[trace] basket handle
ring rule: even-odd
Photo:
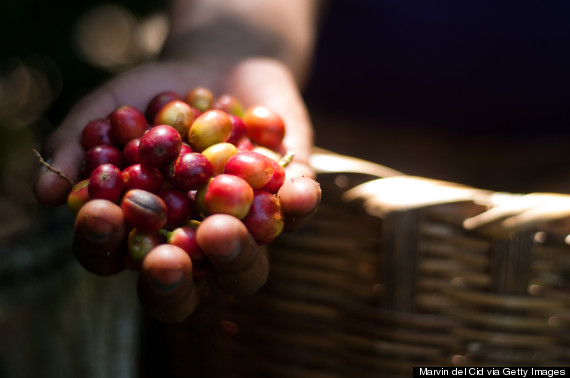
[[[385,177],[402,176],[406,174],[387,167],[383,165],[357,158],[339,154],[330,151],[319,147],[314,147],[309,160],[311,167],[318,173],[356,173],[365,174],[381,178]]]

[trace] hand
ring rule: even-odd
[[[73,181],[77,181],[83,151],[79,141],[82,128],[89,120],[106,115],[122,104],[144,109],[152,96],[161,91],[172,90],[183,94],[196,85],[204,85],[217,94],[233,93],[247,106],[264,105],[281,115],[287,127],[287,134],[283,144],[296,154],[294,160],[287,168],[287,180],[279,194],[285,213],[287,230],[293,230],[301,226],[315,211],[320,201],[320,187],[312,178],[313,173],[307,163],[312,145],[312,131],[308,117],[294,80],[286,67],[276,61],[265,59],[249,59],[230,68],[213,65],[195,65],[188,62],[166,62],[142,67],[114,79],[78,103],[46,144],[44,154],[52,165]],[[230,216],[216,215],[204,220],[198,230],[198,242],[211,263],[214,275],[221,288],[231,294],[245,294],[254,292],[264,284],[268,273],[267,248],[257,245],[240,221]],[[203,283],[194,284],[192,277],[192,265],[188,257],[172,248],[161,248],[158,252],[150,254],[145,258],[139,277],[139,292],[142,304],[152,316],[162,321],[181,321],[193,312],[204,291]],[[121,257],[124,246],[125,227],[120,209],[110,202],[92,201],[77,216],[74,238],[74,254],[88,270],[101,275],[115,274],[125,268]],[[43,169],[36,180],[35,193],[40,202],[50,205],[64,204],[71,188],[66,181],[49,170]]]

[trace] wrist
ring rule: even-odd
[[[266,31],[260,30],[231,18],[219,18],[206,24],[194,27],[185,31],[171,34],[163,46],[161,57],[168,60],[186,60],[194,62],[202,62],[222,67],[230,67],[240,62],[253,57],[266,57],[279,59],[280,51],[283,43],[278,36]]]
[[[278,0],[251,0],[236,2],[232,0],[173,0],[171,4],[171,27],[169,37],[164,46],[162,57],[168,59],[184,59],[204,61],[227,67],[251,58],[270,58],[280,61],[290,69],[299,85],[305,82],[312,55],[318,1],[292,0],[285,2]]]

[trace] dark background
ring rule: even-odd
[[[468,168],[469,163],[481,163],[488,176],[500,176],[490,166],[492,161],[514,160],[525,150],[522,160],[545,160],[544,151],[550,151],[553,161],[544,169],[559,172],[566,162],[559,162],[569,133],[570,59],[568,54],[570,5],[564,1],[537,2],[455,1],[424,2],[411,0],[399,2],[367,0],[331,1],[322,23],[315,58],[313,74],[304,94],[315,123],[318,145],[373,160],[416,173],[466,181],[470,184],[494,186],[494,182],[474,173],[473,178],[459,171],[477,172],[477,166]],[[45,72],[52,99],[28,124],[40,143],[54,128],[74,102],[88,91],[120,70],[96,66],[80,57],[72,41],[77,20],[89,10],[106,3],[94,1],[72,2],[57,1],[48,3],[34,0],[4,1],[0,9],[3,58],[0,64],[0,73],[10,72],[16,60]],[[124,7],[138,20],[163,10],[164,2],[148,1],[123,1],[111,3]],[[431,158],[427,144],[433,144],[433,153],[450,148],[454,157]],[[466,166],[440,171],[447,160],[459,161]],[[497,182],[497,189],[518,190],[509,182]],[[400,149],[383,154],[376,151],[396,146]],[[502,150],[507,156],[492,156]],[[461,151],[469,151],[469,156],[461,156]],[[460,146],[459,154],[452,150]]]
[[[317,132],[317,144],[327,146],[336,151],[365,158],[413,174],[454,181],[494,190],[515,192],[554,191],[568,192],[570,185],[569,133],[570,129],[570,75],[568,69],[570,61],[570,3],[562,1],[540,2],[470,1],[391,1],[355,0],[351,1],[333,1],[329,13],[324,19],[317,47],[312,79],[305,93]]]
[[[77,53],[73,45],[73,34],[79,18],[89,10],[105,4],[114,4],[125,7],[136,17],[140,18],[164,9],[162,1],[127,1],[103,2],[91,0],[72,2],[68,1],[4,0],[0,4],[0,39],[2,43],[2,55],[1,68],[4,73],[12,69],[14,59],[21,60],[32,65],[39,65],[40,70],[44,69],[53,76],[49,77],[57,91],[57,96],[42,116],[52,123],[58,123],[76,100],[95,86],[110,77],[113,73],[84,61]]]
[[[569,28],[570,4],[562,1],[541,2],[465,1],[395,1],[356,0],[352,1],[337,1],[325,21],[318,46],[313,85],[309,92],[315,102],[333,109],[343,109],[393,120],[428,124],[432,128],[456,132],[463,135],[496,133],[509,138],[516,136],[526,137],[554,133],[568,135],[570,81]]]

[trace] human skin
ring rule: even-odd
[[[286,207],[307,209],[306,214],[285,215],[286,230],[295,230],[310,218],[320,202],[320,189],[312,180],[305,185],[291,185],[293,179],[301,176],[313,178],[314,173],[307,164],[313,141],[312,126],[299,90],[307,75],[311,53],[317,2],[262,0],[231,1],[227,0],[172,0],[171,5],[171,29],[160,60],[134,69],[118,76],[102,85],[75,105],[53,135],[46,141],[42,154],[57,169],[74,182],[78,182],[80,163],[84,152],[79,141],[83,126],[123,105],[129,105],[143,110],[156,93],[171,91],[184,94],[194,87],[204,86],[216,94],[229,93],[240,99],[245,107],[260,105],[268,107],[281,116],[288,127],[283,146],[296,154],[294,160],[286,169],[287,176],[280,200]],[[253,293],[265,283],[269,270],[266,247],[257,245],[240,220],[229,216],[213,215],[202,223],[198,230],[197,239],[202,250],[213,266],[213,274],[221,288],[231,294]],[[191,316],[202,297],[203,285],[196,285],[192,278],[192,264],[181,254],[164,248],[158,253],[146,257],[139,275],[139,296],[143,306],[150,315],[163,322],[179,322]],[[124,248],[123,237],[126,232],[123,220],[111,204],[99,204],[77,214],[74,236],[74,253],[88,270],[101,275],[116,274],[125,268],[117,259],[107,260],[99,258],[103,251],[115,256]],[[41,203],[54,206],[64,204],[71,189],[68,181],[42,167],[35,184],[35,195]],[[247,47],[236,49],[235,41],[227,36],[242,36],[247,42]],[[178,278],[175,288],[168,281],[174,278]],[[289,28],[294,21],[296,28]]]
[[[314,171],[307,165],[313,143],[312,125],[300,91],[307,76],[311,53],[316,1],[298,0],[283,1],[279,0],[173,0],[172,29],[160,60],[126,72],[105,83],[75,105],[53,135],[46,142],[41,154],[75,183],[79,177],[79,166],[84,152],[79,142],[82,128],[89,121],[108,114],[121,105],[129,105],[143,110],[155,93],[172,91],[184,94],[193,87],[206,86],[215,94],[230,93],[239,98],[246,107],[257,105],[266,106],[282,117],[286,127],[285,148],[296,155],[287,167],[285,184],[278,195],[285,208],[293,209],[291,214],[285,214],[286,231],[295,231],[310,219],[320,202],[320,188],[314,180]],[[137,286],[140,301],[147,314],[158,321],[154,323],[171,350],[187,350],[187,340],[171,330],[186,330],[185,326],[208,291],[203,280],[194,281],[192,260],[178,249],[166,246],[153,250],[142,262]],[[244,295],[254,293],[265,283],[269,273],[267,247],[256,243],[242,222],[229,215],[212,215],[201,223],[196,236],[201,249],[211,264],[213,276],[221,289],[231,295]],[[88,206],[77,216],[74,236],[74,253],[86,268],[101,275],[116,274],[125,269],[123,261],[115,257],[121,255],[126,232],[121,212],[115,207],[99,202]],[[71,188],[69,183],[49,170],[41,168],[35,186],[35,192],[39,201],[48,205],[64,205]],[[168,364],[163,367],[175,376],[186,376],[191,369],[186,355],[180,359],[174,354],[168,356]],[[246,33],[251,44],[247,50],[234,51],[235,43],[224,36],[237,34],[231,28],[247,30],[252,23],[256,32]],[[232,19],[227,30],[220,31],[216,14],[223,14],[222,20]],[[256,42],[259,30],[265,30],[275,43],[267,44],[266,36]],[[209,40],[205,45],[195,34]],[[247,11],[254,8],[265,13]],[[100,259],[102,255],[112,258]],[[245,6],[240,11],[238,4]]]
[[[286,124],[293,126],[285,143],[288,150],[295,151],[296,161],[287,168],[288,179],[284,185],[289,185],[290,179],[301,176],[312,177],[313,173],[306,164],[312,141],[311,129],[308,116],[300,98],[292,75],[279,61],[256,58],[239,63],[229,71],[217,72],[181,62],[164,62],[143,67],[118,77],[104,85],[78,104],[46,144],[44,152],[51,159],[51,164],[73,181],[78,181],[79,166],[83,152],[79,140],[81,125],[126,103],[142,109],[153,94],[165,90],[184,92],[190,86],[199,84],[207,86],[217,93],[230,92],[241,98],[245,105],[262,104],[282,114]],[[213,265],[226,272],[231,271],[232,280],[225,279],[223,274],[218,274],[220,285],[228,292],[253,292],[264,284],[268,269],[266,250],[254,242],[239,220],[229,217],[220,217],[217,221],[204,222],[199,229],[198,239],[203,250],[211,261],[223,261]],[[81,212],[76,223],[75,238],[76,254],[84,256],[97,255],[102,250],[114,251],[124,248],[121,239],[113,236],[125,233],[122,219],[105,217],[106,229],[115,230],[98,238],[96,243],[89,241],[91,218],[102,218],[95,213]],[[65,180],[48,170],[42,169],[36,182],[35,190],[38,201],[50,205],[64,204],[71,188]],[[180,285],[190,287],[179,292],[194,303],[173,308],[169,314],[160,314],[163,320],[180,320],[190,315],[198,301],[199,295],[188,295],[192,290],[193,283],[190,275],[186,275]],[[100,260],[84,258],[88,269],[96,273],[110,271]],[[164,255],[151,260],[154,267],[174,265],[169,259],[176,259],[178,255]],[[155,290],[140,296],[155,307],[160,307],[160,291]],[[281,198],[281,201],[294,203],[307,195],[292,194]],[[315,200],[306,207],[315,209],[319,202]],[[249,265],[257,267],[258,271],[252,272]],[[97,211],[108,212],[105,208],[97,207]],[[236,270],[232,267],[236,264],[244,268]],[[310,187],[299,190],[316,190]],[[142,276],[149,272],[143,269]],[[296,217],[295,222],[302,222]]]
[[[80,143],[80,137],[83,125],[112,111],[124,104],[143,110],[156,93],[170,91],[186,94],[192,87],[205,86],[215,94],[230,93],[240,99],[246,107],[257,105],[267,106],[282,117],[288,129],[283,146],[296,154],[288,168],[284,189],[288,188],[294,178],[303,176],[312,178],[314,174],[307,164],[313,141],[312,126],[300,93],[300,88],[306,74],[310,42],[298,36],[284,36],[283,23],[260,23],[258,13],[235,8],[235,2],[218,1],[214,2],[174,0],[171,6],[178,16],[172,20],[172,29],[161,59],[157,62],[142,66],[120,75],[105,83],[75,105],[54,134],[47,140],[42,153],[53,166],[74,182],[79,179],[79,166],[84,152]],[[208,218],[199,228],[198,241],[207,258],[212,262],[213,274],[221,288],[231,294],[253,293],[265,283],[269,269],[266,247],[257,245],[242,223],[233,217],[216,215]],[[192,267],[181,254],[163,251],[148,257],[139,274],[139,295],[144,308],[154,317],[164,322],[179,322],[191,315],[202,297],[203,286],[193,284]],[[119,262],[96,258],[104,251],[117,255],[124,246],[121,235],[125,235],[124,222],[119,216],[108,216],[118,212],[109,204],[100,204],[78,213],[74,236],[74,253],[89,271],[102,275],[115,274],[125,268]],[[294,230],[312,216],[320,200],[320,188],[312,181],[306,185],[294,185],[295,190],[283,190],[280,200],[288,207],[302,207],[308,209],[306,213],[286,219],[287,230]],[[35,186],[35,192],[39,202],[54,206],[64,204],[71,189],[69,183],[49,170],[41,168]],[[230,49],[224,36],[236,27],[248,33],[251,23],[256,32],[262,27],[279,42],[268,51],[264,36],[255,48],[255,45],[244,52]],[[299,22],[299,15],[294,8],[301,7],[308,26],[312,9],[306,8],[306,2],[294,0],[288,17],[294,17]],[[274,8],[283,8],[282,1],[260,1],[257,6],[266,8],[270,15],[276,15]],[[199,7],[204,14],[219,15],[210,17],[209,24],[184,15],[195,12]],[[193,37],[198,28],[205,39],[210,32],[214,35],[203,50],[204,45]],[[167,281],[177,276],[176,289],[169,285],[160,285],[160,279]],[[225,20],[232,18],[227,31],[220,30],[220,20]],[[243,1],[244,6],[248,9],[257,1]],[[188,50],[189,42],[197,47]],[[185,55],[179,51],[193,51]]]

